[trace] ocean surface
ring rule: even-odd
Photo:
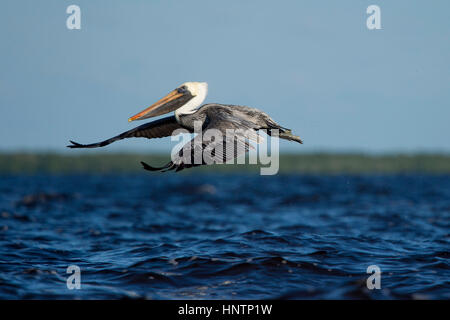
[[[0,176],[0,299],[279,299],[450,299],[450,176],[402,175],[365,175],[357,176],[289,175],[267,176],[230,174],[224,175],[197,174],[183,175],[170,173],[153,175],[144,173],[134,175]],[[377,265],[381,272],[379,289],[368,290],[367,285],[367,267]],[[72,265],[79,267],[81,288],[69,290],[67,268]]]

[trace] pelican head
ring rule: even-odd
[[[194,113],[205,99],[208,91],[208,84],[205,82],[185,82],[158,101],[149,107],[128,119],[128,121],[140,120],[165,114],[175,110],[175,114],[178,118],[178,115]]]

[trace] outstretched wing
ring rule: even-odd
[[[101,142],[89,144],[80,144],[73,141],[69,141],[73,144],[66,146],[72,148],[93,148],[102,147],[110,144],[118,140],[135,137],[156,138],[171,136],[174,130],[182,128],[176,120],[174,116],[170,116],[147,123],[125,132],[121,134]]]
[[[163,167],[156,168],[151,166],[144,162],[140,162],[146,170],[153,171],[168,171],[172,170],[179,171],[183,169],[203,165],[208,165],[218,163],[225,163],[244,154],[252,147],[249,142],[254,141],[259,142],[260,138],[253,124],[243,119],[235,117],[231,114],[222,110],[215,109],[214,114],[208,117],[207,125],[203,130],[202,135],[199,134],[194,138],[184,145],[182,149],[172,156],[172,160]]]

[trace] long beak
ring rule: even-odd
[[[128,119],[129,122],[136,120],[140,120],[168,113],[180,107],[181,103],[185,103],[186,99],[180,99],[187,95],[184,93],[180,93],[176,90],[173,91],[149,107]]]

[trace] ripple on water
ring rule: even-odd
[[[268,298],[303,299],[326,298],[382,299],[386,298],[417,299],[450,298],[449,234],[450,220],[450,176],[409,175],[397,176],[318,176],[282,175],[273,177],[226,175],[112,175],[108,176],[10,176],[0,181],[0,190],[8,190],[0,194],[0,298],[58,299],[85,298],[233,298],[251,299]],[[83,290],[67,290],[65,282],[67,276],[66,267],[74,263],[81,268]],[[371,291],[366,288],[367,267],[374,264],[382,269],[382,290]]]

